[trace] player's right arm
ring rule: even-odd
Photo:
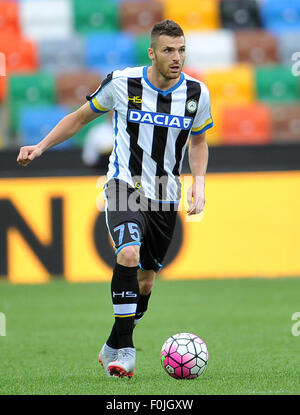
[[[21,147],[17,159],[18,163],[23,166],[27,166],[31,161],[40,156],[48,149],[63,142],[73,136],[83,128],[88,123],[98,117],[102,113],[95,113],[91,108],[89,102],[87,102],[78,109],[64,117],[49,133],[45,138],[35,145]]]

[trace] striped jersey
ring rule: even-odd
[[[178,83],[168,90],[164,91],[159,89],[152,85],[147,76],[147,66],[117,70],[108,75],[101,85],[89,98],[91,109],[97,113],[104,113],[114,109],[113,125],[114,145],[109,161],[107,180],[114,178],[122,180],[140,191],[145,196],[151,199],[171,201],[179,201],[181,196],[181,187],[179,178],[189,134],[195,135],[200,134],[213,126],[213,122],[210,109],[210,100],[208,88],[205,84],[182,72]]]

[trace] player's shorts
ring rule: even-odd
[[[177,203],[161,201],[154,201],[145,197],[132,187],[123,181],[116,179],[112,179],[107,182],[104,189],[106,201],[106,223],[111,237],[114,243],[115,253],[118,254],[123,247],[130,245],[140,245],[140,261],[139,265],[142,270],[153,270],[157,272],[161,269],[164,259],[172,238],[175,227],[178,207]]]

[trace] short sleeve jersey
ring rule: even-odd
[[[148,198],[158,200],[164,200],[178,202],[181,196],[181,187],[179,178],[189,134],[195,135],[200,134],[213,126],[213,121],[211,116],[209,91],[206,85],[182,72],[178,83],[168,90],[160,90],[151,84],[147,76],[147,67],[136,67],[115,71],[106,77],[97,91],[89,97],[91,109],[99,114],[114,110],[113,124],[114,146],[109,162],[107,179],[116,178],[124,181],[138,189]]]

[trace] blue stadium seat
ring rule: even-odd
[[[119,33],[109,33],[85,36],[86,46],[85,50],[86,56],[86,66],[91,69],[95,70],[106,75],[113,70],[119,69],[123,69],[128,66],[136,66],[137,62],[134,36],[123,32]]]
[[[266,0],[261,2],[260,9],[261,17],[264,27],[268,30],[274,32],[281,32],[291,30],[295,31],[300,29],[300,4],[299,0]]]
[[[52,106],[48,107],[24,107],[20,112],[20,129],[19,127],[21,145],[33,145],[37,143],[46,136],[53,127],[65,116],[70,112],[67,107],[57,106]],[[73,139],[69,139],[53,148],[55,150],[62,150],[74,147]]]

